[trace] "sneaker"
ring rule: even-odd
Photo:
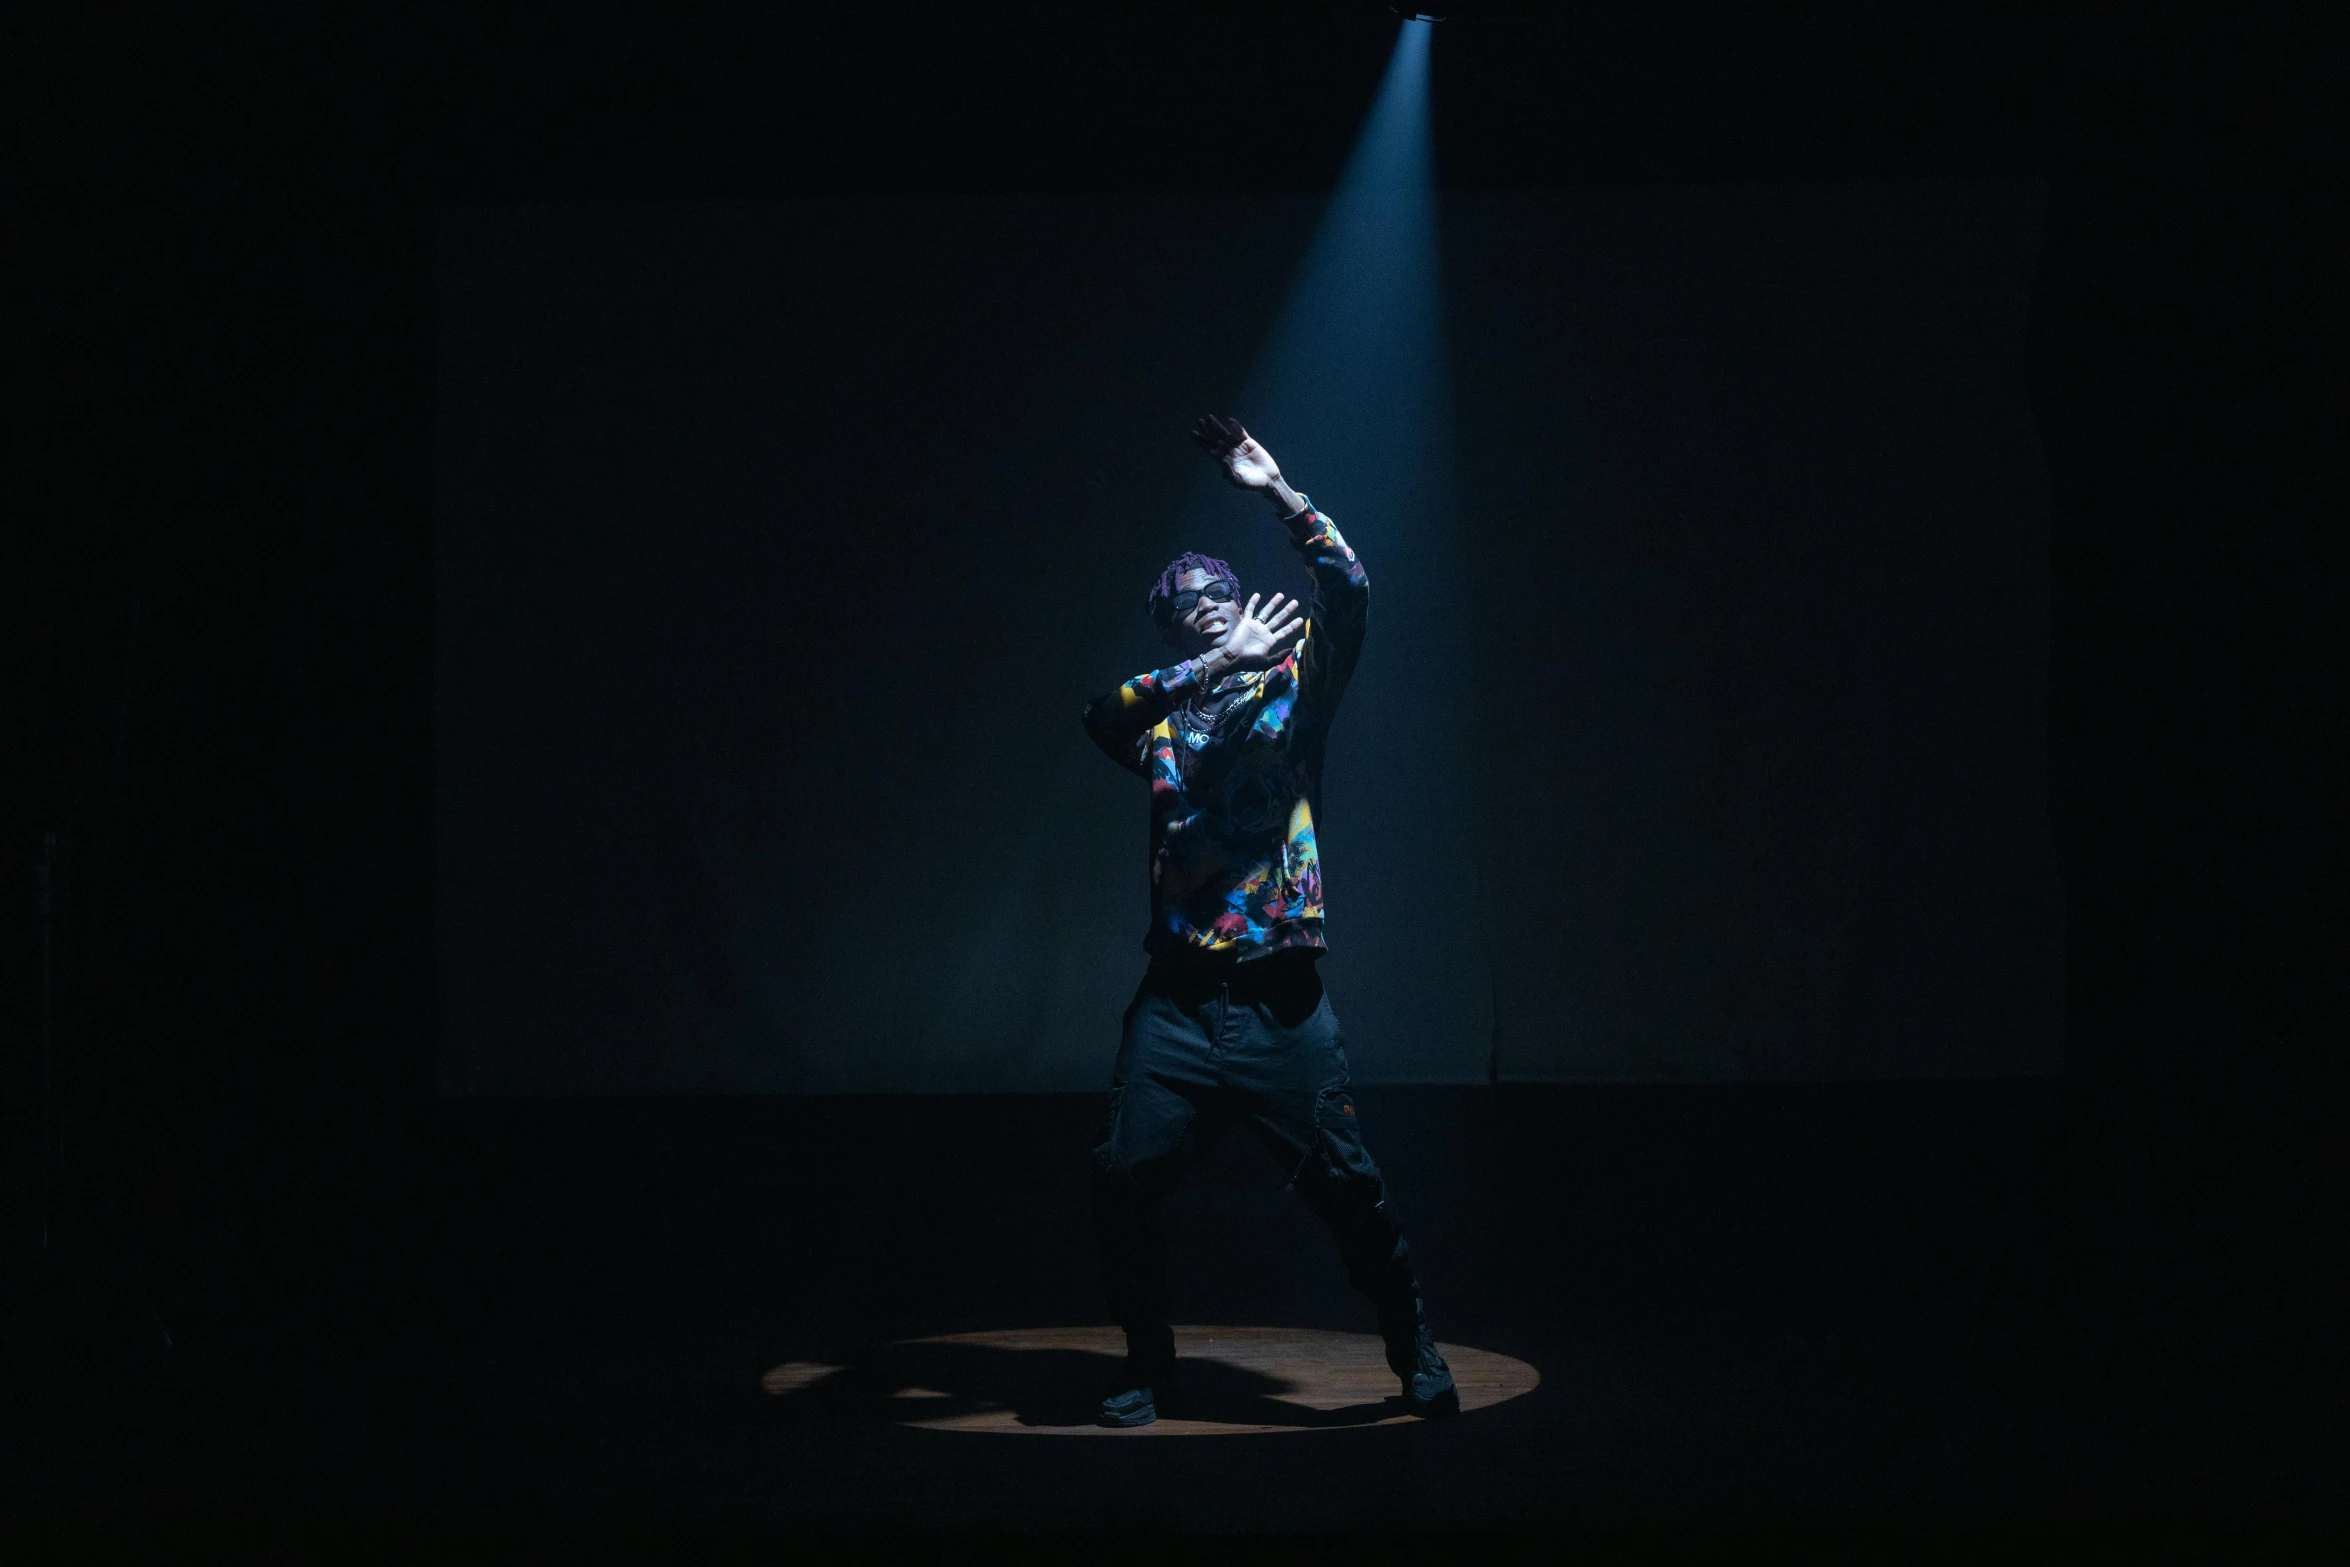
[[[1112,1390],[1102,1399],[1097,1418],[1101,1426],[1121,1428],[1152,1424],[1159,1416],[1163,1404],[1171,1415],[1176,1401],[1173,1383],[1174,1365],[1172,1361],[1152,1363],[1129,1357]]]
[[[1410,1373],[1402,1377],[1402,1396],[1408,1413],[1424,1419],[1448,1418],[1460,1414],[1461,1407],[1457,1388],[1446,1364],[1430,1343],[1421,1347],[1419,1362]]]
[[[1420,1300],[1413,1298],[1408,1316],[1400,1311],[1383,1315],[1382,1330],[1388,1364],[1401,1380],[1403,1400],[1408,1413],[1424,1419],[1447,1418],[1461,1413],[1457,1388],[1445,1362],[1436,1348]]]

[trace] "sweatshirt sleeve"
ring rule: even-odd
[[[1306,638],[1296,658],[1299,700],[1319,723],[1327,723],[1335,712],[1359,660],[1367,622],[1368,580],[1364,569],[1329,517],[1309,503],[1295,516],[1284,520],[1293,545],[1300,553],[1314,587]]]
[[[1144,742],[1150,730],[1201,683],[1195,666],[1188,661],[1132,678],[1110,693],[1087,703],[1082,719],[1089,736],[1106,755],[1128,770],[1147,777]]]

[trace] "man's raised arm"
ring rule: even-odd
[[[1358,662],[1367,625],[1368,579],[1363,567],[1329,518],[1309,508],[1301,517],[1287,520],[1293,545],[1299,550],[1314,584],[1309,630],[1298,656],[1297,679],[1302,702],[1326,721],[1335,711]]]
[[[1306,497],[1287,483],[1270,453],[1235,420],[1210,415],[1196,425],[1193,438],[1221,462],[1230,483],[1260,493],[1280,516],[1314,583],[1309,630],[1298,656],[1298,686],[1303,703],[1325,721],[1333,714],[1357,664],[1367,623],[1368,584],[1366,572],[1331,520],[1313,508]]]

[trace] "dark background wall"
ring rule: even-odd
[[[551,1169],[610,1170],[615,1143],[581,1122],[572,1159],[454,1118],[433,1091],[432,290],[436,212],[451,202],[786,196],[853,189],[1318,190],[1334,175],[1388,44],[1353,8],[1191,8],[1143,36],[1128,15],[753,18],[323,12],[269,21],[59,6],[17,15],[7,56],[14,324],[8,397],[6,990],[11,1311],[38,1300],[40,962],[35,876],[46,831],[65,831],[51,1266],[96,1285],[30,1343],[87,1389],[134,1387],[123,1350],[151,1320],[283,1358],[308,1339],[358,1344],[406,1319],[409,1286],[454,1268],[438,1213],[485,1214],[481,1190]],[[1645,6],[1464,17],[1438,54],[1439,176],[1455,190],[1596,181],[2040,177],[2050,193],[2030,318],[2032,410],[2051,485],[2050,790],[2065,903],[2067,1073],[2022,1123],[1935,1098],[1936,1147],[2017,1149],[2027,1176],[1972,1183],[1962,1160],[1929,1160],[1939,1198],[1886,1213],[1902,1233],[2000,1190],[2053,1219],[2067,1306],[2136,1408],[2177,1411],[2182,1377],[2231,1386],[2263,1417],[2323,1386],[2332,1316],[2321,1264],[2339,1220],[2328,1068],[2341,1009],[2340,321],[2338,19],[2318,10],[1743,11],[1729,18]],[[1695,1099],[1651,1107],[1717,1228],[1628,1224],[1627,1271],[1654,1270],[1654,1234],[1730,1234],[1761,1210],[1726,1208],[1750,1171],[1815,1170],[1821,1191],[1867,1191],[1886,1162],[1819,1129],[1916,1126],[1871,1105],[1813,1122],[1754,1097],[1724,1123]],[[2220,1464],[2316,1464],[2307,1445],[2262,1449],[2184,1430],[2150,1506],[2192,1499]],[[1570,1239],[1581,1212],[1508,1188],[1514,1220]],[[1639,1220],[1677,1211],[1618,1182]],[[705,1127],[674,1125],[672,1146],[709,1147]],[[490,1225],[482,1254],[519,1256]]]
[[[465,209],[443,225],[438,284],[436,823],[444,1083],[461,1092],[1098,1090],[1140,959],[1142,790],[1102,760],[1070,719],[1074,702],[1166,660],[1135,592],[1179,544],[1262,563],[1243,586],[1302,591],[1259,509],[1221,489],[1177,526],[1203,469],[1177,408],[1228,405],[1264,322],[1295,282],[1318,212],[1310,196],[1233,194],[829,197],[793,204]],[[2061,1062],[2061,907],[2046,812],[2047,495],[2031,424],[2023,349],[2038,193],[2022,184],[1878,183],[1465,192],[1443,210],[1460,474],[1415,476],[1450,505],[1400,501],[1362,430],[1244,409],[1373,570],[1379,616],[1333,746],[1320,826],[1334,948],[1325,965],[1365,1081],[1794,1079],[2049,1072]],[[1448,800],[1465,817],[1454,852],[1415,876],[1379,841]],[[1450,549],[1466,565],[1466,602],[1443,613],[1420,559]],[[1408,657],[1415,622],[1457,658]],[[1476,739],[1448,746],[1426,719],[1447,712]],[[1373,304],[1320,301],[1341,333]],[[1374,389],[1373,402],[1444,396],[1442,386]]]

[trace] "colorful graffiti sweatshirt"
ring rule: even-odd
[[[1097,746],[1150,785],[1149,856],[1153,917],[1143,945],[1154,954],[1210,954],[1247,960],[1290,948],[1324,948],[1324,907],[1316,829],[1327,730],[1359,657],[1366,621],[1367,575],[1331,520],[1309,504],[1286,524],[1313,582],[1307,627],[1299,646],[1270,669],[1227,675],[1214,689],[1221,707],[1212,722],[1193,727],[1194,704],[1210,695],[1191,661],[1134,678],[1085,708],[1084,723]]]

